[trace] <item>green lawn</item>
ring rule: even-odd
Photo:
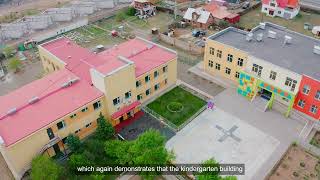
[[[300,15],[296,16],[294,19],[290,20],[278,17],[271,17],[264,15],[266,14],[261,13],[261,6],[254,9],[252,10],[246,14],[242,16],[241,16],[239,24],[241,27],[248,28],[252,28],[256,26],[262,21],[266,21],[274,23],[283,26],[287,27],[289,29],[302,33],[306,35],[312,36],[314,35],[310,32],[312,31],[304,30],[304,22],[308,22],[314,25],[319,25],[320,23],[320,14],[313,13],[309,13],[302,11],[300,11]]]
[[[194,114],[202,108],[206,103],[205,101],[196,96],[195,96],[189,92],[186,91],[180,87],[175,87],[175,88],[161,96],[151,103],[146,106],[151,109],[177,126],[180,126]],[[170,111],[169,109],[173,110],[175,111]],[[178,112],[173,112],[176,111]]]

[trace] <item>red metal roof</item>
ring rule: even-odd
[[[112,114],[112,119],[115,119],[119,117],[133,109],[141,104],[139,101],[136,101],[127,106],[125,106],[118,111]]]
[[[98,90],[68,70],[64,69],[53,73],[41,79],[35,81],[12,92],[4,96],[0,96],[0,135],[3,139],[6,146],[13,144],[18,141],[27,136],[75,110],[84,105],[95,100],[104,94]],[[74,82],[71,86],[62,88],[61,85],[73,79],[78,79],[78,81]],[[39,97],[38,101],[32,104],[27,102],[35,97]],[[8,115],[8,111],[16,108],[16,112],[11,115]]]
[[[298,0],[276,0],[276,3],[277,1],[279,7],[283,8],[288,7],[296,8],[298,6],[299,2]],[[270,0],[263,0],[262,3],[265,4],[269,4],[270,2]]]

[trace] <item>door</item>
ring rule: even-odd
[[[122,115],[119,119],[120,123],[124,120],[124,117]]]
[[[60,149],[57,143],[53,145],[53,149],[54,149],[56,155],[60,153],[61,153]]]
[[[273,16],[274,14],[274,10],[269,10],[269,15]]]

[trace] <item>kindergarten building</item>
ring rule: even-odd
[[[175,84],[177,76],[177,56],[176,52],[154,43],[140,38],[136,38],[115,46],[99,53],[95,53],[79,46],[66,38],[59,38],[43,44],[39,45],[39,52],[46,76],[8,94],[0,97],[0,151],[15,178],[19,180],[30,167],[32,159],[37,155],[44,154],[51,157],[66,152],[66,137],[70,134],[75,134],[81,139],[93,133],[97,126],[97,119],[101,112],[114,126],[139,115],[141,103],[153,97],[160,92]]]
[[[238,85],[237,92],[252,101],[258,100],[257,98],[265,100],[265,110],[274,108],[282,112],[288,117],[293,108],[302,116],[315,120],[319,120],[320,116],[320,41],[316,39],[289,30],[284,27],[269,23],[261,23],[250,32],[244,31],[231,27],[217,33],[208,38],[205,50],[204,63],[204,68],[207,73],[216,76],[222,77],[230,80]]]

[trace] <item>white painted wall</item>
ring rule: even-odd
[[[275,1],[271,3],[275,3],[276,5],[275,7],[271,6],[269,5],[271,4],[263,4],[262,7],[261,12],[265,13],[269,16],[272,16],[272,17],[276,16],[281,17],[283,18],[285,13],[289,13],[290,15],[290,19],[294,18],[299,12],[300,8],[299,6],[298,8],[291,10],[287,10],[283,8],[279,7],[278,6],[277,2]],[[274,14],[273,16],[271,15],[269,14],[269,10],[274,10]]]
[[[245,69],[245,71],[249,73],[250,74],[255,75],[255,74],[252,70],[253,64],[255,64],[259,65],[263,67],[260,79],[283,90],[296,94],[298,92],[300,83],[302,76],[296,73],[289,70],[273,64],[267,61],[262,60],[252,56],[249,56],[248,59]],[[291,87],[286,86],[285,83],[287,77],[297,81],[297,83],[294,91],[291,91]],[[277,72],[277,75],[275,80],[270,79],[270,72],[272,71]]]

